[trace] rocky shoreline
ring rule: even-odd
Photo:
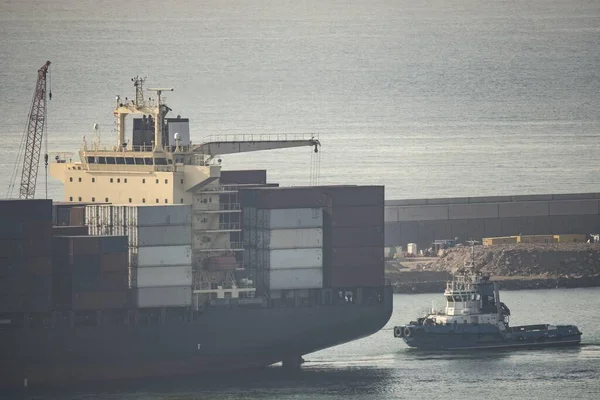
[[[500,290],[528,290],[541,289],[574,288],[600,287],[600,276],[568,278],[561,277],[555,278],[537,278],[515,279],[494,279],[499,285]],[[408,294],[431,293],[443,293],[446,286],[446,281],[397,281],[393,283],[394,293]]]
[[[475,246],[474,259],[476,269],[485,274],[498,283],[501,290],[519,290],[600,287],[600,244],[575,243],[563,244],[526,244],[491,246]],[[392,283],[395,293],[443,293],[447,280],[451,279],[452,274],[472,258],[472,249],[468,247],[457,247],[442,252],[439,257],[423,259],[409,258],[386,263],[386,276]]]

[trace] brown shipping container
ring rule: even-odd
[[[72,298],[72,306],[73,310],[88,310],[111,309],[119,309],[124,308],[127,304],[127,300],[128,296],[126,291],[119,292],[114,291],[112,292],[85,292],[73,293]]]
[[[324,194],[322,189],[318,187],[308,187],[304,188],[272,188],[250,189],[244,189],[240,190],[240,200],[242,207],[254,207],[258,209],[273,209],[296,208],[314,208],[329,207],[330,203],[330,199]]]
[[[384,251],[383,247],[375,247],[347,247],[331,248],[331,260],[330,265],[332,269],[335,268],[342,269],[340,268],[354,267],[364,265],[379,265],[383,271],[384,265]]]
[[[221,171],[220,184],[266,184],[267,178],[267,170],[231,170],[229,171]]]
[[[49,294],[44,294],[34,293],[26,295],[13,295],[0,293],[0,312],[48,312],[52,310],[52,296]]]
[[[85,224],[85,206],[81,207],[72,207],[70,210],[70,221],[69,219],[70,226],[81,226]]]
[[[100,254],[101,246],[101,237],[93,236],[72,236],[68,237],[69,242],[69,254],[78,255],[93,255]]]
[[[337,207],[334,205],[331,210],[331,223],[333,227],[345,227],[368,226],[384,226],[384,206],[370,206],[348,207]]]
[[[369,287],[380,287],[384,285],[385,279],[383,267],[381,268],[374,266],[360,266],[341,269],[331,269],[329,272],[330,276],[328,280],[329,283],[332,288]]]
[[[332,206],[337,207],[375,206],[384,206],[385,199],[384,186],[329,186],[323,187],[324,191],[332,200]]]
[[[365,247],[380,246],[383,250],[384,244],[384,230],[383,226],[368,226],[364,227],[355,227],[333,228],[331,231],[331,247],[347,247],[352,246]]]
[[[129,253],[122,253],[120,254],[105,254],[101,255],[100,268],[102,272],[127,272],[129,265]]]
[[[53,236],[85,236],[89,234],[88,226],[83,225],[81,226],[55,226],[52,228]]]

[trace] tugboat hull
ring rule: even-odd
[[[548,325],[535,325],[511,328],[507,331],[502,331],[493,325],[476,325],[467,324],[460,326],[434,326],[412,325],[394,327],[394,336],[403,339],[408,346],[426,350],[466,350],[489,349],[531,348],[579,345],[581,340],[581,332],[573,325],[552,327]]]

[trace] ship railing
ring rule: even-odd
[[[265,133],[247,134],[244,133],[240,134],[233,134],[211,135],[203,138],[203,143],[216,142],[236,142],[241,141],[245,142],[268,141],[292,141],[303,140],[318,139],[318,133]]]

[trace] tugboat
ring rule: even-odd
[[[446,299],[445,311],[432,311],[416,321],[412,321],[407,325],[394,327],[394,336],[403,339],[408,346],[426,350],[459,350],[540,347],[580,345],[582,332],[575,325],[556,325],[544,324],[509,327],[510,310],[500,299],[497,283],[489,281],[489,276],[484,276],[475,269],[474,254],[474,242],[470,242],[472,249],[471,261],[465,263],[463,268],[458,271],[452,281],[448,281],[444,294]]]

